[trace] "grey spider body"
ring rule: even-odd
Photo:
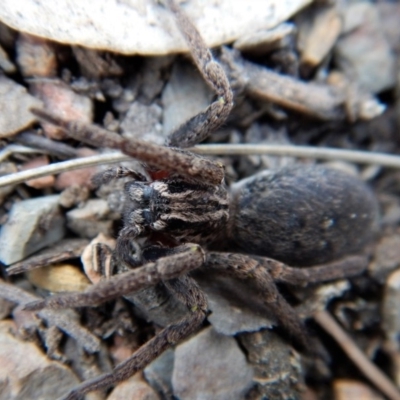
[[[304,166],[300,165],[276,170],[266,170],[234,184],[229,193],[224,185],[201,184],[178,178],[149,182],[130,181],[126,185],[126,202],[124,214],[124,227],[120,237],[146,235],[153,231],[163,233],[178,243],[192,242],[204,245],[217,240],[226,247],[254,255],[271,257],[291,265],[308,266],[328,262],[358,251],[371,239],[378,226],[378,208],[376,200],[369,188],[358,179],[346,173],[320,166]],[[125,250],[120,248],[119,255],[126,260]]]

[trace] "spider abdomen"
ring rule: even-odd
[[[291,265],[306,266],[328,262],[358,251],[370,240],[377,228],[379,215],[377,201],[371,191],[363,182],[348,174],[320,166],[296,166],[283,168],[275,171],[264,171],[233,185],[231,193],[231,206],[232,212],[228,229],[231,242],[249,253],[274,258]]]

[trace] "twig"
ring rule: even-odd
[[[369,380],[391,400],[400,400],[400,393],[397,387],[373,364],[357,346],[355,342],[346,334],[340,326],[331,316],[327,311],[319,311],[314,314],[314,318],[321,327],[335,339],[343,350]]]
[[[226,70],[232,75],[230,80],[239,82],[249,96],[256,97],[323,120],[366,119],[371,119],[383,113],[386,107],[371,95],[360,90],[353,81],[341,87],[302,81],[293,77],[280,74],[264,67],[245,60],[235,51],[224,48],[222,54],[222,60],[226,65]],[[349,105],[352,109],[352,113],[349,113]]]
[[[14,144],[7,146],[3,149],[0,152],[0,162],[2,162],[12,155],[17,153],[21,154],[25,154],[48,153],[45,151],[43,151],[39,149],[35,149],[25,146]]]
[[[93,166],[116,163],[130,160],[131,158],[118,152],[111,153],[103,154],[88,157],[84,157],[39,167],[0,177],[0,187],[9,185],[22,183],[28,180],[54,174],[59,174],[59,173]]]
[[[51,155],[53,155],[62,159],[67,159],[77,157],[78,154],[76,149],[71,146],[61,142],[39,135],[32,131],[25,131],[15,136],[14,140],[26,146],[28,146],[34,149],[40,149],[41,151]]]
[[[99,351],[100,347],[100,341],[97,337],[84,327],[80,325],[79,318],[76,312],[69,310],[57,311],[46,309],[38,312],[39,317],[45,320],[49,326],[54,325],[71,336],[83,347],[89,352],[92,353]],[[31,302],[40,300],[40,298],[20,288],[15,285],[9,284],[0,279],[0,297],[9,301],[20,305],[24,305]]]
[[[305,158],[348,161],[361,164],[376,165],[393,168],[400,168],[400,156],[383,153],[364,151],[306,146],[286,145],[269,145],[235,144],[209,144],[207,145],[200,145],[188,150],[194,151],[199,154],[216,155],[247,155],[264,154],[280,156],[289,156]]]
[[[400,168],[400,156],[382,153],[363,151],[348,150],[305,146],[283,145],[261,145],[239,144],[211,144],[207,145],[199,145],[189,150],[199,154],[228,156],[226,155],[247,155],[264,154],[280,156],[288,156],[327,160],[339,160],[362,164],[375,165],[391,168]],[[48,165],[0,177],[0,187],[22,183],[31,179],[77,169],[100,165],[116,163],[130,160],[131,158],[119,152],[112,152],[88,157],[84,157]]]

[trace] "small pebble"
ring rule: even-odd
[[[118,384],[107,398],[107,400],[124,400],[128,399],[141,400],[159,400],[160,398],[147,382],[142,378],[140,373],[125,381]]]
[[[340,35],[342,26],[341,17],[338,12],[336,5],[331,6],[323,6],[310,8],[306,11],[300,14],[297,20],[299,27],[299,46],[301,53],[301,63],[309,67],[314,68],[319,65],[332,49]]]
[[[374,258],[369,265],[368,270],[369,274],[376,280],[382,284],[384,284],[386,280],[389,273],[396,269],[400,266],[400,234],[393,234],[395,235],[385,236],[380,239],[375,249]]]
[[[101,199],[91,199],[82,207],[73,209],[66,214],[67,218],[67,226],[80,237],[92,239],[100,233],[104,233],[111,237],[113,221],[109,218],[110,214],[110,210],[106,201]]]
[[[39,250],[52,244],[57,242],[63,238],[65,233],[65,220],[58,205],[59,195],[53,195],[25,200],[14,204],[9,214],[8,221],[2,226],[0,234],[0,261],[7,265],[17,262]]]
[[[0,68],[5,72],[8,74],[12,74],[16,72],[16,68],[15,66],[10,60],[7,53],[6,52],[3,48],[4,47],[0,46]]]
[[[209,327],[190,339],[178,345],[175,351],[175,360],[172,381],[175,396],[182,400],[197,399],[208,400],[243,399],[244,394],[248,391],[252,383],[253,371],[247,364],[245,357],[234,338],[218,334],[213,328]]]
[[[294,23],[284,22],[276,27],[268,30],[264,30],[256,32],[252,32],[250,36],[243,36],[234,42],[234,48],[244,52],[249,52],[253,54],[262,54],[286,46],[290,41],[290,37],[294,34],[296,29]]]
[[[241,332],[251,332],[276,325],[276,319],[268,311],[254,292],[253,288],[247,284],[236,280],[216,275],[211,277],[207,274],[201,275],[197,272],[196,279],[207,296],[209,308],[211,312],[208,319],[218,333],[225,335],[235,335]]]
[[[129,108],[122,122],[121,121],[122,134],[126,139],[136,138],[145,140],[162,145],[164,143],[165,139],[162,132],[162,123],[161,125],[162,109],[156,104],[146,105],[139,102],[140,101],[134,101]]]
[[[93,118],[93,105],[92,100],[88,97],[75,93],[68,85],[57,79],[36,80],[30,84],[32,93],[44,103],[44,108],[67,120],[78,120],[81,122],[91,123]],[[42,125],[45,133],[47,137],[57,140],[66,139],[66,135],[59,127],[43,122]]]
[[[162,102],[164,107],[163,126],[165,136],[169,134],[176,129],[183,123],[190,118],[194,116],[208,107],[212,98],[212,93],[199,73],[195,69],[192,64],[175,63],[169,80],[162,93]]]
[[[0,125],[0,138],[4,138],[9,137],[19,132],[33,124],[36,118],[28,111],[33,107],[41,107],[42,103],[27,92],[26,88],[3,76],[0,76],[0,108],[1,112]]]
[[[385,284],[384,295],[382,306],[382,324],[386,337],[399,351],[400,349],[399,341],[400,337],[400,315],[399,311],[400,297],[400,268],[390,274]]]
[[[9,321],[0,321],[0,376],[1,398],[9,400],[31,399],[52,400],[66,394],[71,389],[79,384],[79,380],[72,372],[69,368],[58,362],[52,361],[45,356],[34,343],[21,341],[16,338],[13,334],[16,330],[14,323]]]
[[[21,72],[24,77],[55,77],[57,73],[57,58],[54,43],[48,41],[48,40],[24,33],[20,33],[16,44],[17,58],[17,62]]]
[[[25,182],[27,186],[37,189],[42,189],[54,186],[55,178],[53,175],[48,175],[43,177],[32,179]],[[43,166],[49,164],[49,158],[46,156],[40,156],[42,157],[37,157],[27,162],[22,165],[21,170],[26,170]]]
[[[300,394],[304,384],[303,372],[299,354],[295,352],[289,344],[277,334],[267,329],[258,332],[240,335],[240,341],[247,353],[247,358],[249,363],[254,369],[254,376],[253,380],[256,386],[253,390],[257,395],[255,398],[261,398],[270,400],[297,399],[301,398]]]
[[[334,400],[356,400],[354,399],[363,400],[384,400],[384,397],[380,395],[374,390],[370,387],[364,383],[359,381],[347,379],[338,379],[333,382]]]
[[[28,272],[28,280],[35,286],[53,293],[63,292],[84,291],[90,284],[89,280],[86,277],[76,266],[68,264],[62,264],[58,265],[51,265],[32,270]]]
[[[386,38],[382,30],[384,22],[380,20],[378,12],[374,4],[367,2],[357,2],[346,6],[343,10],[344,30],[346,34],[342,35],[337,42],[335,48],[335,60],[340,70],[342,70],[350,80],[356,81],[362,87],[372,93],[378,93],[395,85],[395,65],[396,61]]]
[[[149,382],[152,387],[164,396],[164,398],[171,398],[173,393],[172,384],[172,377],[174,362],[174,349],[170,348],[163,353],[145,368],[143,372],[147,382]]]
[[[91,179],[99,170],[95,167],[89,167],[87,168],[83,168],[70,171],[63,172],[57,176],[55,183],[55,188],[58,190],[63,190],[68,188],[73,185],[78,186],[84,191],[92,186]],[[87,157],[99,154],[98,152],[86,147],[83,147],[79,149],[78,148],[77,153],[79,157]]]

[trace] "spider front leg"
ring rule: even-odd
[[[93,285],[83,293],[71,293],[52,297],[44,300],[30,303],[25,306],[26,310],[36,311],[45,307],[55,309],[86,306],[94,306],[123,295],[134,293],[153,286],[163,281],[171,292],[188,308],[189,313],[179,321],[166,327],[152,339],[144,345],[127,360],[116,367],[114,371],[84,382],[71,391],[64,399],[78,399],[89,391],[103,389],[127,378],[143,368],[169,347],[177,343],[198,329],[204,320],[208,311],[207,301],[204,295],[193,280],[184,275],[190,271],[200,267],[204,262],[205,256],[200,246],[193,244],[186,244],[175,248],[168,252],[168,256],[160,258],[153,262],[128,272],[117,275],[109,279]]]
[[[167,145],[171,146],[184,148],[192,146],[206,139],[209,135],[220,127],[226,120],[233,106],[233,94],[227,76],[221,65],[215,61],[210,51],[196,28],[187,16],[177,5],[174,0],[166,0],[166,4],[175,17],[178,26],[185,40],[188,45],[193,59],[206,82],[217,95],[217,99],[204,111],[193,117],[184,123],[176,130],[171,134],[167,141]]]
[[[187,276],[184,276],[165,282],[168,287],[177,297],[181,301],[186,305],[190,313],[179,321],[166,327],[153,338],[141,347],[128,359],[120,364],[110,373],[104,374],[82,383],[70,392],[63,400],[78,400],[85,394],[91,391],[104,389],[128,378],[144,368],[168,348],[180,342],[198,329],[205,319],[208,311],[207,301],[205,296],[193,279]]]
[[[158,168],[162,170],[171,171],[184,177],[201,182],[207,182],[211,184],[220,184],[224,178],[224,169],[223,165],[195,154],[186,152],[182,150],[160,146],[143,140],[130,138],[129,140],[117,134],[92,124],[88,124],[72,120],[66,120],[50,112],[40,109],[32,108],[31,112],[43,120],[59,127],[72,138],[100,148],[106,147],[120,150],[125,154],[143,162],[152,167]]]
[[[169,171],[171,170],[183,177],[213,184],[220,184],[224,177],[224,170],[222,165],[206,159],[200,156],[169,148],[160,146],[137,139],[125,139],[119,135],[96,126],[75,121],[67,121],[52,113],[38,109],[31,109],[32,113],[45,121],[58,126],[73,138],[98,147],[107,147],[121,150],[126,154],[143,162],[150,166]],[[198,143],[203,140],[222,125],[228,117],[233,105],[233,95],[226,75],[220,64],[214,60],[211,53],[197,30],[190,20],[177,5],[174,0],[167,0],[167,6],[174,15],[180,30],[189,47],[192,57],[204,78],[217,95],[217,99],[203,112],[190,119],[172,133],[167,141],[167,146],[188,147]]]
[[[200,267],[204,261],[204,253],[200,246],[195,244],[185,244],[174,249],[174,254],[166,257],[161,258],[154,262],[122,274],[114,276],[108,280],[102,281],[97,284],[91,286],[85,291],[54,296],[42,300],[29,303],[25,306],[25,310],[32,311],[36,311],[46,307],[53,309],[58,309],[89,306],[96,306],[110,300],[153,286],[161,281],[173,279]]]

